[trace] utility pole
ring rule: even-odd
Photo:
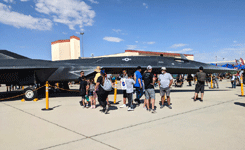
[[[83,38],[84,32],[79,33],[82,35],[82,58],[84,58],[84,54],[83,45]]]

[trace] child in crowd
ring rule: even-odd
[[[125,80],[126,84],[126,90],[128,101],[128,111],[132,111],[134,110],[133,105],[133,87],[135,83],[135,82],[132,78],[133,74],[132,76],[132,73],[128,73],[128,78]]]
[[[232,74],[231,79],[232,88],[236,88],[236,78],[235,74]]]
[[[91,107],[93,109],[97,108],[96,107],[96,104],[95,97],[96,99],[95,95],[96,97],[95,92],[95,86],[94,79],[90,79],[89,82],[89,90],[88,95],[90,99]]]

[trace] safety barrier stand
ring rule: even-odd
[[[22,98],[21,102],[25,102],[25,100],[26,99]],[[22,86],[22,90],[24,90],[24,86]]]
[[[46,108],[44,108],[41,110],[45,111],[54,110],[51,108],[49,108],[49,85],[47,80],[46,82]]]
[[[209,88],[213,89],[213,85],[212,74],[211,75],[211,87]]]
[[[243,79],[242,74],[240,78],[241,80],[241,95],[238,96],[244,97],[244,93],[243,84]]]
[[[117,91],[117,85],[116,87],[117,83],[117,80],[115,80],[115,84],[114,93],[114,105],[116,103]]]
[[[37,102],[39,99],[37,98],[36,97],[33,101]]]

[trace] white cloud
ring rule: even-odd
[[[103,39],[110,42],[120,42],[124,40],[117,37],[104,37]]]
[[[19,0],[22,2],[26,2],[30,0],[28,0]]]
[[[94,0],[87,0],[90,1],[91,3],[98,4],[99,4],[99,2]]]
[[[233,43],[237,43],[237,41],[233,41]]]
[[[127,33],[122,33],[122,30],[120,29],[111,29],[118,34],[125,35],[127,35]]]
[[[143,42],[143,44],[146,44],[151,45],[156,43],[153,41],[149,42]]]
[[[132,50],[133,50],[137,48],[137,45],[127,45],[127,49]]]
[[[50,30],[52,27],[52,21],[48,19],[44,18],[37,18],[33,17],[30,15],[25,15],[17,12],[11,11],[11,7],[8,6],[4,4],[0,3],[0,17],[1,15],[0,20],[1,23],[13,26],[17,28],[24,28],[40,30]]]
[[[35,4],[36,8],[35,7],[36,11],[52,16],[54,22],[61,23],[67,25],[71,30],[75,30],[75,26],[79,26],[79,27],[82,32],[83,27],[86,26],[92,26],[94,21],[92,20],[95,16],[95,11],[90,9],[92,8],[83,1],[73,0],[61,0],[57,1],[49,0],[37,0],[37,3]]]
[[[123,30],[117,29],[111,29],[115,32],[118,33],[122,31]]]
[[[143,6],[147,7],[146,8],[147,10],[148,6],[146,3],[143,3]]]
[[[3,0],[4,2],[9,3],[14,3],[14,0]]]
[[[237,59],[240,59],[240,57],[244,56],[245,51],[245,47],[243,48],[225,48],[215,51],[207,53],[196,53],[194,56],[195,60],[205,62],[214,62],[216,61],[215,58],[217,55],[217,61],[223,61],[223,57],[225,61],[229,61]]]
[[[194,49],[188,48],[184,48],[184,49],[180,51],[185,52],[192,51]]]
[[[68,34],[66,32],[62,32],[64,34]]]
[[[138,41],[135,41],[135,43],[138,43]]]
[[[177,51],[168,51],[166,52],[175,53],[183,53],[192,51],[194,49],[188,48],[184,48],[184,49]]]
[[[186,46],[187,44],[180,43],[178,44],[174,44],[169,48],[177,48]]]

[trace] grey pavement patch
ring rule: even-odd
[[[144,122],[139,123],[132,125],[117,129],[102,133],[93,135],[94,136],[90,136],[90,138],[92,137],[96,137],[102,135],[108,134],[114,132],[126,129],[137,126],[145,124],[154,122],[168,118],[169,118],[185,114],[200,110],[216,106],[226,103],[241,99],[243,98],[238,98],[236,99],[235,99],[219,103],[203,107],[196,109],[191,110],[180,113],[175,114],[160,118]]]
[[[23,110],[15,107],[11,105],[7,104],[3,102],[2,104],[6,105],[7,106],[11,107],[20,111],[27,114],[37,118],[44,121],[57,126],[64,129],[79,135],[86,137],[87,138],[84,138],[77,140],[72,141],[63,143],[57,145],[49,146],[51,147],[41,148],[44,149],[48,149],[63,145],[69,144],[71,143],[80,141],[86,139],[90,139],[94,141],[98,142],[102,144],[110,147],[114,149],[119,150],[119,149],[110,145],[97,140],[92,138],[85,135],[72,130],[62,126],[58,124],[57,124],[45,119],[30,113]]]

